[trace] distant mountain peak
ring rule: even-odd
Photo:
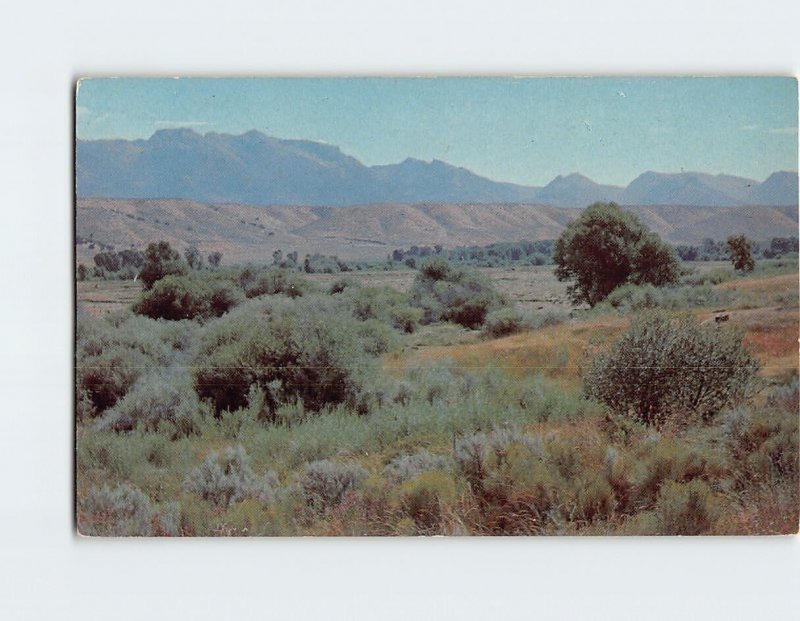
[[[637,177],[627,188],[600,184],[577,171],[557,176],[543,188],[494,181],[439,159],[428,161],[410,157],[397,164],[367,166],[336,146],[320,141],[276,138],[254,129],[239,135],[210,132],[202,134],[190,127],[160,128],[146,140],[76,140],[76,190],[79,197],[146,199],[182,198],[188,200],[263,205],[336,206],[373,203],[408,203],[429,202],[490,204],[507,203],[541,204],[559,207],[584,207],[596,201],[614,201],[624,204],[647,205],[733,206],[740,205],[797,205],[797,172],[781,171],[772,174],[763,182],[722,174],[713,175],[699,172],[661,173],[650,170]]]

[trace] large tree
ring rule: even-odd
[[[679,274],[679,265],[673,249],[640,222],[636,216],[622,210],[614,203],[595,203],[586,209],[580,217],[570,223],[555,244],[554,259],[557,266],[555,272],[559,280],[575,282],[567,289],[575,303],[585,302],[592,306],[603,300],[617,287],[626,283],[643,284],[648,283],[658,286],[676,282]]]
[[[145,289],[150,289],[155,282],[168,275],[184,275],[187,271],[186,263],[181,259],[180,254],[173,249],[168,242],[162,241],[156,243],[150,243],[145,252],[145,261],[140,272],[140,278],[142,279]]]

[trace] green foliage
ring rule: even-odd
[[[145,289],[150,289],[155,282],[169,275],[185,275],[187,271],[187,265],[181,258],[178,252],[173,249],[168,242],[162,241],[156,243],[150,243],[145,250],[145,260],[140,272],[140,277],[143,283]]]
[[[677,483],[669,480],[663,485],[659,493],[655,511],[658,534],[667,535],[700,535],[708,531],[719,513],[719,507],[707,483],[698,479],[685,483]]]
[[[330,290],[331,295],[342,294],[342,298],[350,307],[355,318],[361,321],[376,320],[391,326],[404,333],[413,333],[423,314],[421,309],[410,306],[411,300],[409,295],[395,290],[388,286],[376,287],[361,287],[348,280],[335,281]]]
[[[402,483],[423,473],[434,470],[439,470],[443,471],[447,469],[448,463],[447,459],[439,455],[432,455],[426,449],[422,449],[415,453],[400,455],[389,462],[384,469],[383,474],[387,479],[397,483]]]
[[[633,214],[623,211],[614,203],[595,203],[585,210],[581,216],[569,223],[555,245],[554,260],[557,266],[555,274],[559,279],[576,281],[567,289],[575,303],[587,302],[591,307],[603,300],[617,287],[627,282],[638,284],[648,283],[659,286],[676,282],[679,274],[678,262],[673,250],[654,233],[648,230]]]
[[[96,266],[110,272],[115,272],[119,270],[121,266],[121,261],[119,256],[114,252],[102,252],[95,255],[93,259]]]
[[[749,300],[747,292],[741,293],[712,287],[723,275],[713,271],[700,277],[687,279],[694,283],[688,286],[667,286],[658,288],[649,284],[637,285],[629,283],[615,289],[597,308],[601,309],[614,308],[624,312],[639,311],[650,309],[680,310],[703,307],[724,307],[734,304],[738,305],[747,304]],[[727,275],[726,280],[731,276],[728,270],[722,272]]]
[[[76,335],[76,372],[78,412],[80,416],[97,416],[115,404],[130,388],[139,377],[149,370],[167,365],[171,357],[171,347],[159,338],[161,325],[149,319],[124,315],[119,323],[114,324],[114,319],[95,319],[84,316],[78,316]]]
[[[752,272],[755,266],[755,263],[752,254],[752,243],[743,235],[728,237],[726,244],[730,259],[735,269],[739,271],[748,272]]]
[[[191,269],[198,269],[202,268],[203,262],[203,258],[200,252],[196,246],[190,244],[184,252],[184,256],[186,261]]]
[[[456,487],[452,477],[442,471],[430,470],[406,481],[400,486],[398,494],[400,504],[405,514],[409,516],[413,521],[419,534],[436,534],[439,529],[442,517],[442,506],[454,503],[456,496]]]
[[[491,337],[497,338],[513,334],[518,332],[524,329],[524,319],[519,311],[513,308],[504,308],[489,313],[484,324],[484,333]]]
[[[311,290],[311,283],[290,270],[277,267],[272,267],[259,274],[250,268],[245,268],[240,276],[240,281],[247,297],[252,298],[267,295],[283,294],[291,298],[300,297]]]
[[[488,313],[507,304],[505,298],[495,291],[490,281],[481,273],[456,268],[440,257],[435,257],[422,265],[415,279],[411,292],[413,304],[424,311],[422,322],[427,323],[444,320],[453,322],[469,328],[478,328],[484,323]]]
[[[407,267],[414,269],[424,260],[436,257],[446,260],[452,264],[466,265],[476,267],[493,267],[513,265],[541,265],[552,263],[553,240],[528,241],[524,240],[517,242],[503,242],[495,243],[484,246],[460,246],[450,249],[444,249],[440,244],[433,247],[412,245],[409,249],[394,249],[389,258],[396,263],[401,263]]]
[[[219,267],[222,259],[223,253],[215,251],[208,254],[207,259],[208,264],[212,267],[215,268]]]
[[[671,320],[667,315],[653,313],[635,319],[628,331],[610,347],[597,355],[583,374],[584,390],[587,396],[607,405],[615,414],[631,416],[651,425],[658,425],[669,419],[682,423],[709,418],[725,407],[742,401],[759,368],[758,362],[742,344],[740,334],[712,326],[702,326],[689,316]]]
[[[798,381],[795,377],[789,385],[776,388],[768,398],[767,407],[753,410],[735,410],[729,413],[725,422],[725,439],[739,487],[744,488],[753,483],[772,486],[786,480],[797,480],[800,454],[800,432],[798,428]]]
[[[81,534],[91,536],[133,536],[174,535],[178,534],[175,506],[168,507],[167,511],[160,513],[153,508],[148,497],[140,489],[128,484],[121,484],[112,489],[105,484],[99,488],[93,487],[79,503],[78,512],[78,527]]]
[[[278,485],[277,475],[271,471],[261,478],[256,476],[250,466],[250,459],[242,445],[227,448],[222,454],[212,454],[198,467],[190,473],[186,483],[188,490],[220,507],[228,507],[247,498],[253,498],[265,506],[275,502]]]
[[[341,463],[328,460],[320,460],[306,464],[297,480],[297,484],[308,507],[317,512],[340,503],[348,492],[357,488],[368,476],[367,471],[357,463]]]
[[[397,332],[392,327],[377,319],[370,319],[358,323],[356,330],[362,344],[365,352],[372,355],[381,355],[399,348],[399,338]]]
[[[235,289],[233,285],[227,281],[204,278],[196,276],[171,276],[161,278],[155,282],[152,288],[143,292],[139,300],[134,306],[134,312],[151,317],[171,320],[190,319],[204,319],[220,316],[238,304],[242,298],[241,293]]]
[[[409,334],[414,333],[423,316],[424,312],[422,309],[403,305],[393,307],[390,311],[392,325],[397,329],[404,333]]]
[[[299,399],[309,411],[317,411],[326,406],[345,402],[355,404],[372,364],[363,352],[363,345],[359,338],[357,322],[341,310],[329,297],[315,296],[293,300],[269,297],[242,307],[240,312],[231,313],[209,327],[201,342],[195,367],[195,387],[201,398],[211,400],[217,412],[245,407],[251,385],[259,386],[268,397],[272,411],[277,404]]]
[[[161,374],[141,378],[103,417],[98,428],[120,431],[130,431],[136,428],[151,432],[165,432],[172,440],[198,433],[198,425],[203,409],[187,375]]]

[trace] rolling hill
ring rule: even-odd
[[[91,199],[78,199],[76,210],[76,235],[121,249],[131,247],[141,248],[149,242],[163,239],[181,249],[193,243],[204,252],[222,251],[227,263],[270,260],[274,250],[337,255],[345,259],[385,257],[393,248],[437,244],[447,247],[508,241],[554,239],[580,211],[525,204],[433,203],[372,204],[347,207],[260,206],[203,203],[183,200]],[[772,237],[798,235],[798,213],[795,207],[701,207],[665,205],[628,207],[648,226],[671,243],[698,244],[705,238],[723,239],[732,234],[743,233],[755,240],[767,240]],[[90,261],[96,251],[83,244],[78,249],[79,259]]]

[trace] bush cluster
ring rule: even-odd
[[[154,508],[146,494],[136,487],[129,484],[124,483],[112,488],[105,485],[99,488],[93,487],[79,503],[78,512],[78,528],[83,535],[111,537],[131,536],[178,535],[177,507],[171,506],[161,513]]]
[[[488,313],[508,304],[506,299],[496,291],[489,280],[480,273],[451,266],[446,260],[438,257],[424,263],[416,277],[411,292],[413,304],[425,311],[422,318],[423,324],[438,321],[450,321],[472,329],[482,326]]]
[[[103,413],[125,395],[139,377],[148,372],[168,365],[172,355],[172,349],[169,344],[160,338],[161,326],[153,320],[123,314],[109,319],[95,319],[85,316],[78,316],[76,331],[76,354],[77,410],[80,418],[96,416]]]
[[[329,460],[319,460],[306,464],[296,482],[308,507],[318,512],[340,503],[348,492],[357,488],[368,476],[367,471],[357,463],[341,463]]]
[[[740,333],[710,325],[703,326],[691,317],[672,318],[660,313],[651,313],[636,318],[628,331],[610,347],[596,356],[582,375],[585,395],[608,406],[615,414],[633,417],[649,425],[659,425],[668,419],[685,424],[696,418],[708,419],[725,407],[738,403],[746,396],[759,368],[759,363],[743,345]]]
[[[299,297],[312,290],[311,283],[297,274],[285,268],[273,267],[261,271],[256,268],[246,267],[240,273],[238,278],[240,285],[249,299],[265,295],[283,294],[291,298]]]
[[[140,299],[134,306],[134,312],[151,317],[171,320],[192,319],[204,319],[221,316],[239,303],[242,297],[240,292],[236,290],[232,283],[222,280],[203,278],[196,276],[165,276],[154,283],[151,289],[144,291]]]
[[[187,375],[163,374],[141,377],[133,386],[103,417],[98,425],[98,429],[110,429],[116,431],[128,431],[138,429],[148,432],[164,432],[173,440],[198,433],[203,406],[199,401]]]
[[[255,475],[250,466],[250,459],[242,445],[227,448],[222,454],[212,454],[197,468],[190,472],[186,484],[188,489],[219,507],[228,507],[233,504],[249,498],[256,500],[265,506],[275,502],[278,489],[278,479],[276,474],[270,471],[260,478]]]
[[[433,455],[423,448],[414,454],[407,454],[401,455],[391,460],[385,467],[383,471],[384,477],[396,483],[402,483],[419,475],[426,472],[436,470],[444,471],[448,469],[448,461],[445,457],[438,455]]]
[[[278,404],[300,399],[307,410],[317,411],[326,406],[344,403],[355,404],[372,365],[371,359],[366,356],[359,338],[357,322],[325,296],[293,300],[268,298],[242,308],[241,312],[231,313],[211,326],[201,340],[194,377],[196,390],[201,399],[210,399],[217,413],[247,406],[251,386],[258,386],[264,393],[272,412]]]

